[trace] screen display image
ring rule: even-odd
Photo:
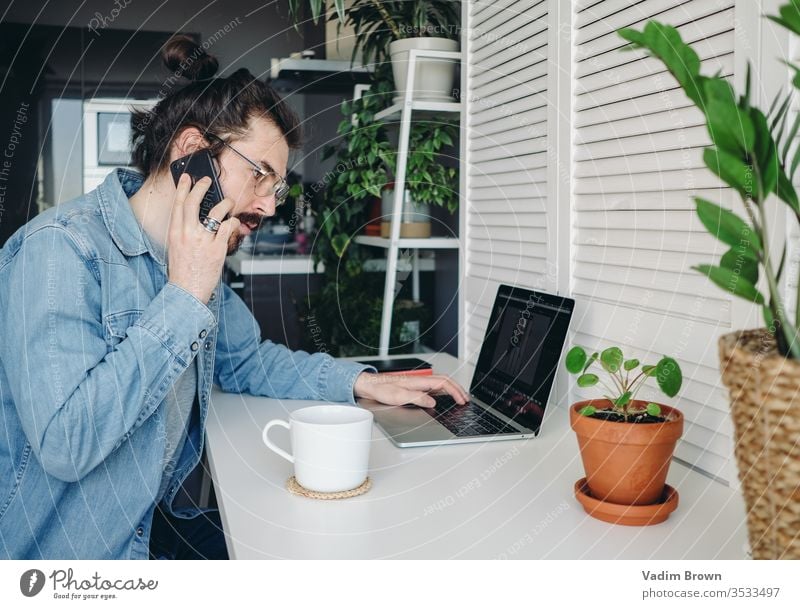
[[[508,287],[499,291],[490,317],[489,328],[478,361],[471,391],[474,396],[516,421],[537,432],[540,427],[569,325],[574,303],[571,299]]]

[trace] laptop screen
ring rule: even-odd
[[[492,311],[470,390],[474,396],[521,424],[538,433],[553,383],[575,302],[568,298],[502,285],[499,289]]]

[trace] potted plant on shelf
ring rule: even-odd
[[[729,388],[735,435],[735,452],[746,505],[750,546],[754,558],[800,558],[800,401],[797,397],[800,379],[800,305],[792,318],[784,305],[781,282],[786,254],[786,243],[779,259],[774,253],[767,204],[770,199],[784,202],[787,216],[800,223],[800,203],[792,181],[800,162],[800,149],[795,144],[800,122],[800,114],[790,113],[792,94],[777,95],[766,113],[751,104],[751,78],[749,63],[744,93],[738,97],[725,77],[700,75],[700,58],[683,40],[675,28],[651,20],[642,31],[626,28],[619,31],[630,49],[642,49],[663,62],[689,98],[703,113],[711,141],[703,156],[706,166],[740,196],[748,219],[708,201],[696,198],[697,214],[707,230],[730,248],[722,257],[718,266],[701,264],[695,268],[720,287],[762,308],[766,327],[722,335],[719,345],[723,383]],[[794,2],[782,5],[772,20],[795,34],[800,34],[800,9]],[[789,63],[795,74],[792,85],[800,89],[800,68]],[[796,268],[786,285],[800,287]],[[766,298],[759,286],[759,275],[767,292]]]
[[[458,127],[453,121],[441,120],[422,120],[413,122],[410,133],[403,206],[400,218],[400,237],[419,238],[431,237],[431,206],[444,208],[452,215],[458,207],[458,174],[456,168],[448,165],[448,155],[443,153],[448,147],[452,147],[458,132]],[[383,189],[381,235],[388,238],[393,215],[394,195],[394,184],[390,183]],[[393,174],[396,170],[396,156],[386,156],[388,168]]]
[[[401,0],[391,1],[369,0],[335,0],[333,9],[329,14],[329,20],[338,20],[338,29],[344,26],[353,28],[355,34],[354,59],[360,51],[363,65],[380,64],[390,60],[392,64],[397,93],[395,103],[401,99],[406,88],[407,61],[409,50],[458,51],[458,44],[461,3],[457,0]],[[454,60],[419,58],[416,69],[414,98],[424,100],[449,101],[453,98]],[[309,6],[311,18],[316,22],[324,14],[325,4],[322,0],[309,0],[308,5],[302,0],[289,0],[290,15],[296,22],[299,18],[302,6]]]
[[[636,399],[638,393],[649,378],[655,377],[659,387],[669,398],[677,395],[682,383],[682,373],[676,360],[665,356],[655,365],[643,365],[639,373],[634,372],[641,365],[638,359],[625,359],[620,348],[613,346],[589,356],[581,346],[575,346],[566,354],[565,365],[569,373],[577,376],[577,386],[584,388],[600,385],[607,391],[602,398],[580,401],[570,406],[570,423],[577,436],[586,477],[575,483],[575,495],[589,515],[608,522],[631,525],[648,525],[663,522],[678,505],[678,492],[665,483],[675,445],[682,434],[684,418],[680,411],[672,407]],[[598,361],[607,374],[608,383],[588,370]]]

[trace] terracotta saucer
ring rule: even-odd
[[[622,505],[601,501],[590,496],[586,478],[582,478],[575,483],[574,490],[575,496],[582,505],[587,513],[595,518],[609,523],[633,526],[641,526],[657,524],[665,521],[672,512],[677,508],[679,496],[677,491],[673,487],[666,485],[660,502],[649,505]]]

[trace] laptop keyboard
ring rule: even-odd
[[[507,434],[520,434],[521,432],[503,420],[497,417],[474,402],[462,406],[456,403],[454,399],[448,395],[431,396],[436,399],[436,407],[432,409],[423,409],[437,421],[458,437]]]

